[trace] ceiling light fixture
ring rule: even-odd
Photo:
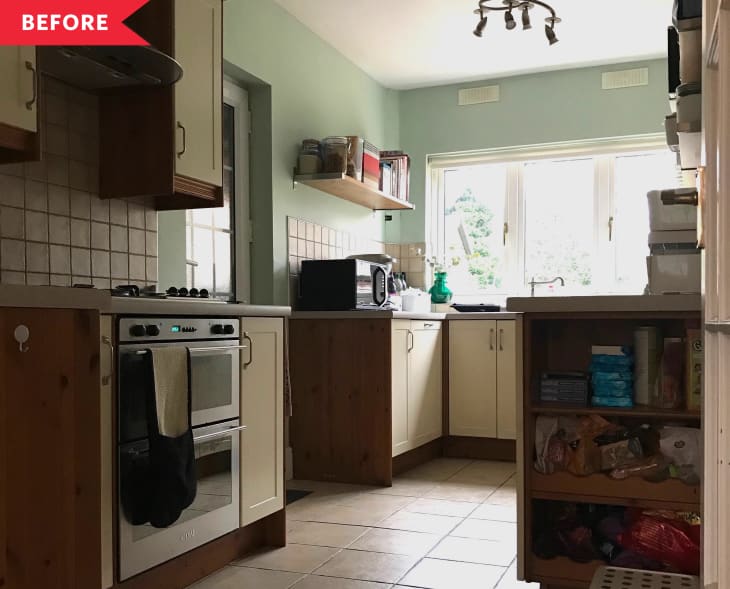
[[[550,45],[553,45],[559,41],[555,32],[555,24],[561,22],[553,8],[548,4],[541,0],[502,0],[501,5],[492,5],[499,2],[499,0],[479,0],[478,8],[473,12],[479,16],[479,21],[473,33],[476,37],[482,37],[487,24],[487,14],[491,11],[503,11],[507,30],[511,30],[515,29],[517,24],[512,11],[522,11],[521,17],[523,30],[528,30],[532,28],[529,12],[536,5],[541,7],[548,11],[550,16],[546,18],[545,33]]]

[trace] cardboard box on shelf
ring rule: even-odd
[[[686,401],[687,409],[693,411],[699,411],[702,407],[702,379],[704,360],[703,341],[701,329],[687,329],[686,348],[687,352],[686,359]]]

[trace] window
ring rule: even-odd
[[[224,86],[223,127],[223,207],[210,209],[195,209],[186,211],[186,254],[187,282],[190,287],[207,289],[213,298],[248,300],[249,287],[247,278],[249,274],[249,225],[247,180],[248,166],[248,107],[247,92],[227,81]]]
[[[545,153],[516,151],[466,160],[439,158],[431,161],[432,203],[431,241],[438,263],[448,268],[450,288],[460,296],[510,295],[527,293],[531,281],[547,281],[559,276],[565,279],[564,293],[642,293],[646,285],[646,261],[649,224],[646,194],[651,189],[677,187],[680,182],[675,155],[664,148],[622,149],[597,145],[593,150],[581,147]],[[536,287],[548,294],[555,286]]]

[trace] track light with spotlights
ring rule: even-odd
[[[531,30],[532,26],[529,11],[538,5],[549,12],[550,16],[546,18],[545,33],[550,45],[554,45],[558,40],[555,31],[555,24],[561,22],[553,8],[543,0],[500,0],[478,0],[478,8],[473,12],[479,16],[479,21],[472,34],[478,37],[482,37],[487,24],[487,14],[491,11],[503,11],[506,29],[511,30],[515,29],[517,25],[513,11],[521,11],[522,30]],[[496,2],[500,4],[495,7]]]
[[[512,30],[516,27],[516,23],[513,15],[512,14],[511,10],[505,12],[505,25],[507,30]]]
[[[485,13],[481,12],[480,20],[473,32],[474,35],[478,37],[482,37],[487,24],[487,17]]]
[[[530,20],[529,11],[532,6],[528,4],[525,4],[522,9],[522,18],[521,16],[523,30],[528,30],[532,28],[531,22]]]

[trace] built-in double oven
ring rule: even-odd
[[[119,580],[124,580],[239,528],[239,446],[242,426],[239,405],[240,351],[246,347],[240,340],[239,320],[218,318],[122,317],[118,323],[118,521]],[[183,346],[189,350],[189,375],[197,488],[194,502],[167,528],[156,528],[135,513],[136,502],[149,462],[149,447],[146,404],[149,391],[149,352],[155,347]]]

